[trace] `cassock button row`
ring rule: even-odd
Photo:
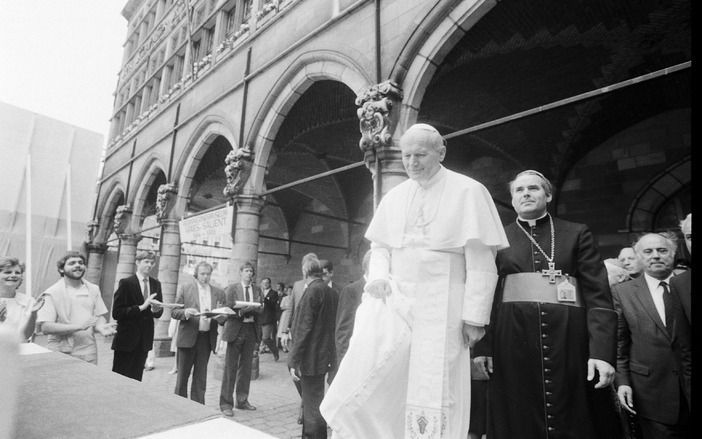
[[[544,372],[546,373],[550,373],[551,371],[551,369],[549,368],[544,368]]]
[[[549,350],[550,348],[549,346],[545,345],[542,346],[543,350]]]
[[[548,327],[548,323],[543,322],[542,324],[541,322],[541,327],[545,328]]]
[[[545,311],[541,311],[541,315],[544,316],[548,315],[547,314],[547,312]]]
[[[548,335],[546,334],[542,334],[542,338],[544,339],[548,337]]]
[[[547,379],[543,381],[545,382],[544,383],[548,385],[552,383],[552,381]]]
[[[547,419],[551,420],[551,418],[552,420],[554,416],[549,414],[548,416],[547,414]]]
[[[542,359],[545,361],[550,361],[550,357],[546,356]]]
[[[549,425],[548,430],[550,432],[556,431],[555,430],[555,428],[554,427],[550,427]]]
[[[546,394],[546,396],[550,396],[549,397],[553,395],[553,393],[549,391],[547,391]]]
[[[552,404],[550,403],[546,403],[547,408],[551,408],[552,406]]]

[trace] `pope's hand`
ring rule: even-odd
[[[373,297],[385,300],[392,292],[390,284],[388,280],[384,279],[377,279],[372,281],[365,286],[364,291],[371,295]]]
[[[473,359],[474,364],[475,364],[485,377],[489,378],[489,376],[494,372],[493,363],[493,358],[490,356],[478,356]]]
[[[485,328],[482,326],[475,326],[464,322],[462,332],[464,343],[465,348],[472,348],[485,334]]]

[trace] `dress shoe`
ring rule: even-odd
[[[223,415],[229,417],[233,417],[234,415],[233,410],[229,408],[224,408],[226,409],[222,409],[221,411]]]
[[[279,352],[277,351],[273,351],[274,362],[275,361],[279,361]]]
[[[248,401],[244,401],[236,404],[236,408],[242,410],[256,410],[256,407],[251,405]]]

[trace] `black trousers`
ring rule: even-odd
[[[177,367],[177,375],[175,389],[176,394],[187,398],[187,386],[189,377],[192,369],[192,378],[190,394],[190,398],[194,401],[204,404],[207,378],[207,368],[212,348],[210,344],[210,336],[209,331],[200,331],[195,344],[192,348],[178,348]]]
[[[220,409],[230,409],[234,407],[234,400],[233,396],[236,385],[236,400],[238,404],[247,401],[248,397],[251,378],[251,369],[254,349],[257,348],[257,341],[255,327],[255,323],[248,323],[243,325],[235,339],[227,344],[225,356],[225,362],[220,397]]]
[[[148,351],[137,350],[131,351],[124,351],[114,350],[113,365],[112,371],[141,382],[143,375],[145,362],[148,354]]]
[[[320,375],[310,376],[302,375],[300,381],[302,394],[303,412],[303,424],[302,437],[312,439],[327,439],[327,425],[320,412],[319,407],[324,397],[325,379],[325,374]]]

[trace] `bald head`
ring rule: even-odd
[[[681,220],[680,227],[682,232],[685,240],[686,246],[690,254],[691,254],[692,241],[691,232],[692,215],[690,212],[682,222]]]

